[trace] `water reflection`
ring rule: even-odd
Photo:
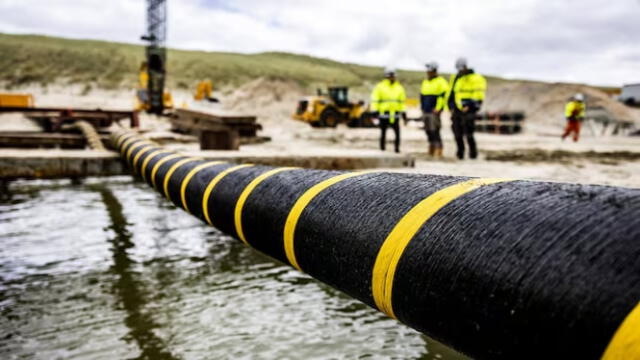
[[[11,200],[0,204],[0,359],[24,358],[29,359],[131,359],[225,359],[248,358],[281,359],[458,359],[462,357],[346,295],[249,248],[167,203],[164,197],[149,190],[146,184],[132,183],[129,177],[88,180],[78,186],[67,181],[14,183]]]
[[[103,187],[98,189],[101,195],[111,221],[110,229],[114,232],[114,236],[109,240],[112,244],[113,264],[110,269],[117,279],[113,287],[113,294],[119,299],[119,303],[126,312],[125,323],[129,330],[128,338],[135,341],[142,351],[138,359],[178,359],[167,350],[166,342],[155,335],[154,331],[158,326],[153,319],[145,310],[149,294],[145,289],[144,284],[138,279],[139,275],[134,271],[135,263],[129,256],[128,250],[134,247],[120,203],[110,190]]]

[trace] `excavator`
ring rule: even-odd
[[[199,101],[207,100],[207,101],[216,103],[220,101],[216,97],[212,97],[213,87],[211,80],[203,80],[198,83],[196,89],[194,96],[194,100]]]
[[[292,117],[297,120],[309,123],[313,127],[335,127],[339,124],[343,123],[350,127],[373,127],[375,126],[368,108],[362,100],[356,103],[348,101],[348,87],[344,86],[329,87],[326,94],[319,89],[316,96],[311,97],[307,97],[299,101],[296,111]]]
[[[164,109],[172,109],[174,106],[172,94],[167,90],[163,90],[161,100],[159,101],[154,91],[150,91],[149,79],[150,79],[148,67],[148,64],[145,60],[141,65],[139,75],[139,81],[138,88],[136,92],[135,105],[134,107],[136,111],[146,111],[150,113],[160,114],[164,113]],[[154,84],[152,84],[150,88],[154,89]]]

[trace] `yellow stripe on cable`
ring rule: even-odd
[[[121,137],[127,133],[123,131],[121,132],[117,131],[112,133],[112,137],[115,139],[113,140],[116,144],[120,137]]]
[[[113,140],[112,140],[115,145],[116,149],[119,147],[119,143],[121,138],[128,133],[122,132],[124,133],[120,133],[117,135],[111,135],[113,136]]]
[[[124,140],[124,139],[129,137],[132,136],[136,136],[137,134],[133,132],[127,131],[125,131],[118,135],[117,140],[120,141]]]
[[[316,196],[324,190],[333,185],[346,179],[365,174],[371,173],[371,171],[365,171],[363,172],[355,172],[338,175],[323,181],[313,186],[300,196],[289,212],[285,224],[283,237],[285,252],[289,263],[298,270],[302,271],[297,261],[295,254],[294,239],[295,241],[295,230],[299,219],[303,211]]]
[[[245,188],[240,195],[237,201],[234,213],[234,221],[237,234],[240,239],[247,245],[249,245],[244,234],[242,226],[242,210],[245,203],[248,197],[255,188],[263,181],[272,176],[276,174],[284,171],[296,169],[292,167],[286,167],[269,170],[260,175],[250,182]]]
[[[131,156],[133,151],[138,148],[145,145],[153,145],[153,143],[149,141],[146,140],[139,143],[133,145],[128,149],[125,159],[126,157],[127,162],[131,163]]]
[[[119,140],[118,146],[121,147],[123,143],[127,140],[138,137],[138,135],[134,133],[126,133],[125,136],[121,137]]]
[[[197,161],[201,161],[203,159],[199,158],[188,158],[179,161],[172,165],[165,175],[163,185],[163,189],[164,193],[167,198],[167,199],[171,200],[169,196],[168,187],[170,179],[174,172],[181,166],[185,164]]]
[[[124,149],[128,146],[134,142],[140,140],[144,140],[139,137],[133,136],[132,136],[123,141],[120,146],[120,153],[124,155],[125,154]]]
[[[507,179],[473,179],[449,186],[434,193],[421,201],[405,214],[395,226],[384,241],[377,255],[372,274],[372,293],[376,306],[392,318],[396,318],[392,304],[392,298],[393,284],[396,268],[406,247],[425,222],[446,205],[463,195],[483,186],[513,180]]]
[[[135,136],[135,134],[131,133],[125,133],[127,132],[120,134],[116,139],[116,148],[120,148],[121,145],[124,140]]]
[[[206,168],[224,163],[226,163],[222,161],[211,161],[213,162],[208,162],[204,164],[199,165],[192,169],[185,177],[182,181],[180,191],[181,201],[184,209],[189,213],[191,213],[188,206],[186,199],[186,189],[189,183],[193,176],[194,176],[200,171]]]
[[[132,167],[134,171],[134,172],[138,172],[137,165],[138,162],[141,156],[150,151],[156,151],[160,150],[158,148],[150,147],[149,148],[145,148],[139,151],[133,158],[132,163]]]
[[[171,154],[164,157],[157,162],[152,169],[150,176],[151,181],[153,188],[157,189],[155,177],[161,165],[165,163],[170,160],[177,159],[175,158],[183,157],[183,155],[177,154]]]
[[[254,166],[251,164],[242,164],[244,165],[239,165],[228,168],[223,171],[213,178],[207,186],[203,195],[202,203],[202,207],[203,215],[206,221],[211,225],[213,225],[208,211],[208,203],[210,195],[214,188],[224,177],[230,173],[241,169],[247,167]]]
[[[608,345],[601,360],[636,360],[640,359],[640,303],[638,303],[633,310],[629,313],[615,333],[612,339]]]
[[[140,171],[140,173],[145,181],[146,181],[146,168],[151,159],[160,154],[168,154],[172,152],[164,150],[163,150],[159,149],[161,150],[156,150],[149,154],[145,159],[142,164]]]
[[[135,137],[131,137],[131,138],[126,139],[120,146],[119,152],[123,155],[124,155],[124,150],[126,147],[127,146],[134,141],[138,140],[140,138]]]

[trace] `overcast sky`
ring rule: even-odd
[[[640,81],[640,0],[513,0],[400,0],[393,1],[335,0],[311,1],[277,0],[169,0],[168,45],[175,48],[241,52],[284,51],[308,54],[343,61],[382,66],[387,65],[420,70],[425,62],[433,60],[440,62],[442,71],[452,71],[456,56],[466,56],[477,72],[508,77],[615,85]],[[0,33],[34,33],[77,38],[87,38],[140,43],[138,39],[145,27],[145,2],[139,0],[0,0]]]

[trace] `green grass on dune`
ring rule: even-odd
[[[132,87],[136,85],[139,66],[144,56],[144,46],[91,40],[80,40],[34,35],[13,35],[0,33],[0,81],[8,88],[29,84],[45,85],[59,82],[106,88]],[[193,89],[199,80],[211,79],[217,89],[227,86],[236,86],[258,78],[292,81],[310,90],[317,87],[323,88],[329,85],[347,85],[358,91],[367,90],[379,80],[383,68],[339,62],[327,59],[289,53],[271,52],[252,54],[175,50],[171,48],[168,52],[168,87],[175,88]],[[401,71],[398,77],[408,90],[410,96],[414,96],[425,74],[420,71]],[[495,77],[487,77],[491,83],[511,81]]]
[[[130,79],[136,79],[130,70],[139,67],[137,56],[140,52],[139,48],[131,45],[92,41],[79,41],[30,35],[22,36],[0,34],[0,81],[4,81],[8,87],[33,83],[44,85],[61,80],[72,83],[95,83],[105,87],[115,87]]]
[[[8,88],[32,83],[44,85],[59,82],[90,84],[106,88],[136,86],[137,72],[144,55],[144,47],[137,45],[89,40],[79,40],[33,35],[18,35],[0,34],[0,79]],[[276,52],[252,54],[175,50],[171,48],[168,52],[168,83],[170,87],[193,88],[197,81],[207,78],[212,79],[217,87],[227,85],[238,85],[259,78],[292,81],[306,88],[331,85],[365,86],[378,82],[382,68],[345,63],[309,56]],[[418,71],[400,71],[399,76],[407,86],[417,86],[423,78],[423,73]]]

